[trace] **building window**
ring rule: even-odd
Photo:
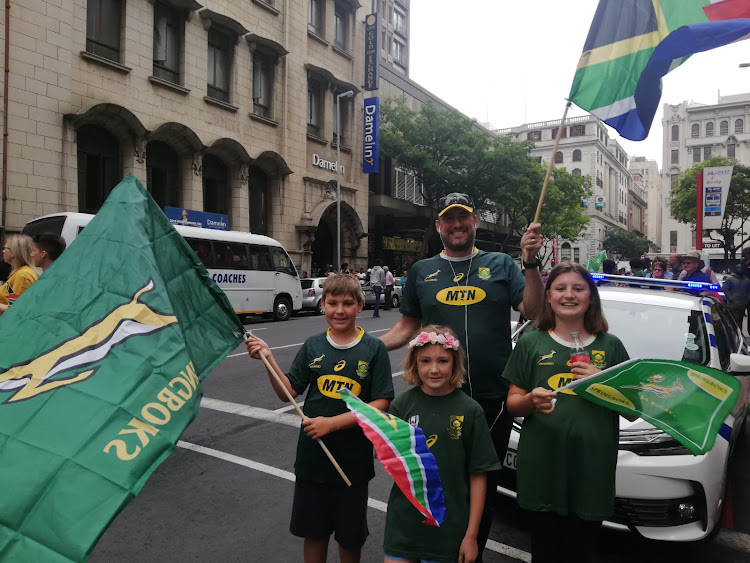
[[[701,148],[699,147],[694,147],[693,150],[693,163],[697,163],[701,162]]]
[[[674,231],[670,231],[670,252],[676,252],[677,242],[677,232],[676,230]]]
[[[557,138],[559,127],[556,127],[551,130],[551,137],[554,141]],[[567,134],[567,128],[563,128],[561,138],[566,138]]]
[[[707,137],[713,136],[714,134],[714,126],[713,122],[707,122],[705,126],[705,133]]]
[[[572,170],[572,175],[576,176],[580,176],[581,174],[581,169],[577,168],[576,168]]]
[[[230,78],[233,54],[234,41],[230,34],[222,31],[212,26],[208,33],[208,57],[207,66],[208,70],[207,89],[207,95],[212,98],[228,103],[230,98]]]
[[[337,3],[334,10],[335,18],[334,41],[334,45],[341,50],[348,51],[349,45],[348,33],[349,29],[349,12],[344,6]]]
[[[341,122],[340,126],[341,144],[342,147],[347,147],[347,141],[348,118],[350,105],[350,99],[344,98],[340,98],[340,116]],[[333,101],[334,128],[333,137],[333,144],[337,143],[336,133],[337,129],[336,118],[337,114],[336,109],[336,95],[341,92],[334,92]]]
[[[728,144],[727,147],[727,157],[730,158],[735,158],[735,144]]]
[[[395,62],[402,66],[406,66],[405,49],[405,45],[394,38],[393,43],[393,56]]]
[[[671,164],[678,164],[679,162],[679,151],[677,150],[671,150]]]
[[[323,10],[324,4],[323,0],[309,0],[308,21],[308,30],[318,35],[323,36],[324,34],[323,24],[324,18]]]
[[[711,156],[711,148],[710,146],[706,146],[705,148],[704,146],[704,156],[703,160],[708,160]]]
[[[570,137],[584,136],[585,134],[585,125],[575,125],[570,127]]]
[[[394,10],[393,15],[393,25],[395,31],[403,36],[406,36],[406,15],[398,10]]]
[[[573,261],[577,263],[580,262],[580,248],[578,247],[574,247],[573,250]]]
[[[555,162],[556,164],[563,163],[563,155],[562,151],[557,151],[555,157]]]
[[[180,10],[165,4],[157,2],[154,7],[153,71],[154,76],[176,84],[180,84],[180,58],[184,20],[184,15]]]
[[[178,207],[181,188],[180,160],[176,151],[168,144],[158,141],[148,142],[146,151],[147,175],[147,185],[149,193],[160,208],[167,206]]]
[[[580,162],[582,159],[582,155],[580,150],[578,149],[573,150],[573,154],[572,158],[573,162]]]
[[[725,120],[720,122],[720,135],[727,135],[728,133],[728,121]]]
[[[566,242],[561,245],[561,260],[566,260],[564,259],[570,260],[571,258],[571,245]]]
[[[679,175],[680,174],[674,173],[672,173],[671,176],[671,187],[672,189],[676,186]]]
[[[698,138],[700,135],[700,128],[699,124],[693,124],[691,128],[691,137],[694,138]]]
[[[202,167],[203,189],[203,210],[207,212],[229,215],[230,205],[230,195],[229,176],[227,168],[224,162],[216,156],[211,154],[203,156]]]
[[[321,135],[322,113],[322,103],[323,90],[321,85],[317,80],[310,79],[308,82],[308,106],[307,127],[308,133],[320,137]]]
[[[541,141],[541,131],[532,131],[527,133],[527,139],[533,141]]]
[[[267,118],[271,118],[274,69],[275,67],[272,56],[256,49],[253,53],[253,84],[252,88],[253,114]]]
[[[122,172],[119,143],[117,139],[107,131],[97,126],[90,125],[79,128],[76,133],[77,139],[78,195],[80,212],[89,213],[96,213],[99,209],[110,192],[118,183],[122,177]]]
[[[542,157],[540,156],[538,157],[535,158],[535,159],[538,164],[542,164]]]
[[[737,119],[735,122],[735,133],[743,133],[744,131],[744,123],[743,119]]]
[[[679,139],[679,126],[677,125],[673,125],[671,129],[671,140],[674,141],[678,141]]]
[[[97,55],[116,62],[120,61],[121,5],[120,0],[87,0],[87,29],[86,48],[87,52]]]

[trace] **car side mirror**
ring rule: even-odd
[[[745,354],[731,353],[730,356],[730,372],[735,375],[750,375],[750,356],[744,355]]]

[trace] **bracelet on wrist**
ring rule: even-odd
[[[532,262],[528,262],[522,259],[522,268],[525,269],[539,269],[541,265],[538,259]]]

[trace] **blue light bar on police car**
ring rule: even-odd
[[[721,291],[721,284],[703,282],[685,281],[666,279],[646,278],[640,277],[595,273],[590,273],[593,280],[609,281],[621,284],[667,288],[700,290],[707,291]]]

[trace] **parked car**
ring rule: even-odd
[[[391,296],[391,307],[395,309],[399,308],[400,303],[402,296],[402,289],[400,279],[397,278]],[[365,304],[365,308],[374,307],[375,299],[374,293],[369,282],[367,282],[363,287]],[[385,307],[385,288],[382,289],[381,296],[380,307]]]
[[[615,514],[605,527],[634,531],[647,538],[671,541],[695,541],[707,537],[717,528],[724,497],[730,453],[745,420],[750,392],[750,359],[747,345],[738,326],[724,305],[717,298],[636,287],[600,286],[599,292],[610,331],[622,341],[631,357],[683,360],[725,371],[739,378],[742,388],[736,407],[726,419],[713,448],[704,455],[696,456],[667,434],[641,419],[631,422],[621,417],[616,482]],[[515,470],[515,458],[523,420],[517,417],[503,465]],[[504,472],[500,493],[515,497],[515,472]],[[535,328],[532,320],[517,328],[513,336],[514,343]],[[687,345],[686,333],[691,333],[699,349]]]
[[[322,304],[322,294],[323,282],[328,278],[322,277],[315,278],[302,278],[300,281],[302,289],[302,310],[314,310],[319,314],[323,315]]]

